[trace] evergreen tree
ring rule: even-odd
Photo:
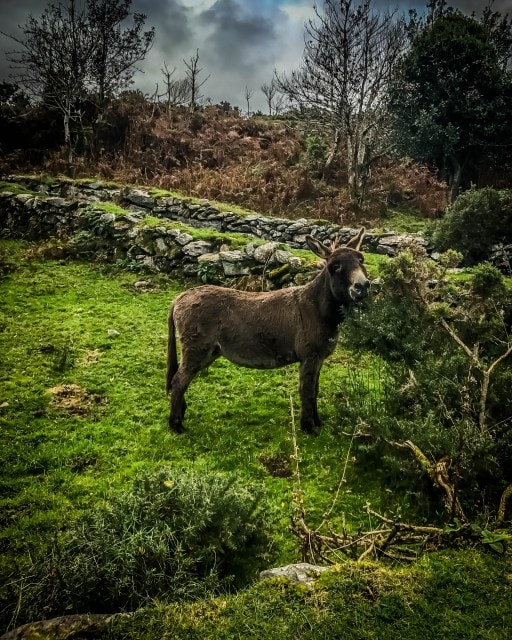
[[[475,169],[484,163],[491,166],[501,165],[510,158],[512,126],[512,76],[506,65],[508,59],[506,34],[510,32],[510,23],[498,18],[496,14],[487,13],[482,21],[453,10],[432,11],[424,24],[417,24],[410,49],[399,65],[390,92],[390,109],[393,116],[396,147],[399,152],[436,167],[451,186],[452,200],[462,186],[476,176]]]

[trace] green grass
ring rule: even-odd
[[[429,227],[432,221],[419,215],[402,210],[389,209],[386,215],[381,219],[379,224],[385,229],[399,233],[424,233]]]
[[[253,236],[234,232],[227,233],[223,233],[209,227],[193,227],[180,222],[172,221],[148,215],[139,224],[150,228],[161,227],[172,229],[178,229],[191,235],[196,240],[200,240],[209,241],[219,246],[222,244],[228,244],[232,248],[241,248],[249,243],[258,244],[265,242]]]
[[[117,189],[122,188],[126,186],[125,184],[114,181],[110,181],[100,177],[91,177],[87,178],[79,178],[75,180],[78,184],[86,185],[93,184],[101,184],[102,188],[113,189]],[[61,180],[69,180],[71,183],[73,180],[62,176]]]
[[[142,640],[160,638],[211,640],[229,640],[239,638],[258,640],[262,638],[314,640],[321,638],[325,640],[440,640],[507,640],[512,628],[512,597],[511,566],[498,559],[471,551],[439,553],[424,557],[414,566],[389,568],[367,562],[344,565],[320,577],[315,589],[310,590],[277,580],[260,583],[236,596],[208,600],[185,606],[170,605],[143,609],[132,617],[116,619],[113,624],[112,637]]]
[[[103,211],[107,213],[112,213],[117,216],[123,215],[129,212],[127,209],[123,208],[115,203],[111,202],[94,202],[91,206],[95,209]]]
[[[19,194],[42,195],[35,192],[15,182],[10,182],[0,181],[0,193],[8,192],[16,195]]]
[[[208,202],[211,206],[216,208],[223,212],[231,212],[241,217],[252,215],[262,215],[258,213],[235,204],[231,204],[205,198],[200,198],[185,194],[180,191],[173,191],[156,188],[149,188],[148,191],[149,195],[156,199],[161,198],[175,198],[194,204]]]
[[[298,366],[261,372],[237,367],[221,359],[196,378],[189,389],[185,435],[177,436],[167,428],[168,404],[164,391],[167,310],[176,295],[194,282],[180,283],[158,274],[134,275],[106,266],[78,262],[26,260],[29,244],[1,240],[0,251],[5,266],[0,282],[0,525],[0,585],[16,581],[28,559],[45,553],[57,533],[105,503],[113,493],[129,490],[134,478],[142,471],[164,466],[225,473],[262,487],[274,566],[299,560],[296,542],[288,528],[291,509],[292,478],[272,476],[262,462],[277,459],[288,465],[292,448],[290,432],[291,410],[299,415]],[[111,638],[248,638],[506,638],[512,629],[510,597],[512,571],[509,561],[470,551],[447,553],[422,559],[416,567],[395,570],[375,565],[342,565],[339,574],[323,578],[318,589],[311,592],[278,583],[258,584],[237,595],[185,605],[161,604],[120,622]],[[326,422],[317,438],[298,432],[303,490],[310,525],[318,524],[330,504],[346,463],[346,479],[333,515],[334,527],[344,519],[350,531],[369,526],[362,508],[368,500],[376,510],[391,508],[404,497],[391,496],[377,469],[362,469],[349,445],[355,425],[345,416],[354,414],[343,410],[351,381],[376,369],[371,358],[358,359],[343,347],[344,341],[323,367],[320,384],[320,410]],[[72,384],[88,393],[71,407],[57,401],[49,390]],[[141,277],[154,285],[143,293],[132,285]],[[8,587],[1,596],[10,600]]]
[[[290,398],[298,416],[298,366],[268,371],[251,371],[220,360],[193,382],[188,394],[187,433],[180,438],[167,429],[168,404],[164,391],[167,307],[183,286],[159,276],[142,276],[155,282],[155,289],[141,294],[132,285],[140,277],[92,264],[58,261],[28,262],[23,259],[24,245],[3,241],[2,246],[12,270],[1,281],[0,349],[3,355],[1,372],[0,423],[2,430],[2,545],[15,555],[32,547],[35,528],[50,535],[117,489],[125,488],[139,470],[162,464],[189,465],[232,473],[264,484],[269,498],[268,512],[280,561],[290,561],[296,558],[295,542],[287,528],[290,511],[290,479],[271,477],[259,458],[278,456],[290,456]],[[299,434],[306,496],[314,517],[327,507],[340,473],[349,438],[339,434],[341,428],[351,429],[351,425],[338,425],[337,414],[340,368],[345,366],[342,354],[324,367],[321,383],[321,409],[327,419],[326,427],[316,439]],[[93,396],[90,404],[77,412],[58,407],[49,390],[63,384],[76,384]],[[357,527],[366,498],[379,500],[380,490],[375,484],[366,496],[350,493],[344,506],[350,522]]]

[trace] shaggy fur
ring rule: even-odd
[[[222,356],[239,365],[252,368],[270,369],[300,361],[301,428],[309,433],[321,424],[317,409],[318,379],[323,360],[335,349],[338,327],[344,316],[345,309],[367,295],[370,284],[359,248],[364,235],[364,228],[357,235],[344,247],[332,250],[309,235],[307,241],[310,249],[325,260],[325,265],[317,277],[306,285],[269,292],[254,293],[207,285],[191,289],[178,296],[171,308],[169,316],[167,387],[171,402],[170,426],[177,432],[182,432],[186,404],[184,395],[190,383],[197,373]],[[182,360],[178,363],[176,347],[176,328],[181,338]]]

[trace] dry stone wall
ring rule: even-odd
[[[231,211],[225,211],[207,201],[181,198],[126,186],[113,186],[100,182],[60,180],[48,185],[36,179],[6,175],[0,179],[13,185],[11,190],[0,191],[0,223],[2,235],[35,239],[54,238],[63,240],[70,253],[77,256],[126,261],[144,266],[152,270],[198,277],[203,281],[220,282],[230,278],[253,277],[266,280],[262,285],[270,289],[305,282],[314,270],[314,264],[292,254],[294,249],[306,249],[306,235],[310,234],[326,243],[336,240],[346,243],[357,230],[318,220],[291,220],[254,215],[241,215]],[[393,256],[406,236],[392,233],[375,233],[370,231],[365,235],[363,250]],[[429,250],[433,250],[421,236],[415,236]]]
[[[222,282],[230,278],[247,277],[246,287],[273,289],[291,284],[300,284],[308,280],[315,268],[313,264],[293,255],[284,244],[257,238],[251,235],[222,233],[209,226],[202,228],[177,221],[169,216],[157,216],[151,211],[140,209],[140,205],[128,204],[125,209],[115,206],[115,213],[103,204],[107,195],[115,199],[115,192],[96,194],[92,197],[66,193],[66,197],[31,191],[19,183],[14,190],[0,192],[0,232],[3,237],[15,237],[35,240],[50,239],[59,245],[63,253],[79,257],[114,261],[119,260],[131,267],[142,266],[154,271],[199,277],[203,282]]]

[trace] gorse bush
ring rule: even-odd
[[[260,567],[267,548],[262,510],[259,506],[260,493],[231,477],[215,473],[201,473],[163,468],[140,476],[130,491],[111,498],[103,508],[90,514],[57,538],[48,557],[38,560],[29,568],[31,586],[21,593],[22,612],[18,618],[34,619],[72,612],[109,612],[136,609],[154,598],[170,601],[187,600],[245,584]]]
[[[347,321],[345,329],[352,343],[360,349],[369,349],[380,356],[385,364],[381,395],[384,410],[360,416],[367,426],[369,437],[361,448],[370,456],[377,455],[387,466],[391,478],[418,477],[418,464],[408,450],[395,446],[411,440],[431,461],[448,460],[453,481],[470,516],[486,508],[495,513],[500,495],[512,476],[509,460],[512,454],[510,433],[512,409],[510,391],[512,387],[510,321],[512,297],[505,287],[503,276],[489,264],[479,264],[470,280],[458,281],[448,276],[448,271],[460,257],[454,252],[445,253],[437,263],[429,259],[421,247],[412,245],[382,267],[380,292],[368,302],[365,310]]]
[[[438,223],[433,237],[435,245],[442,250],[455,249],[462,253],[466,262],[472,264],[487,259],[493,245],[501,242],[505,244],[512,243],[512,190],[496,190],[492,188],[486,188],[478,190],[472,189],[460,195],[448,209],[445,215]]]

